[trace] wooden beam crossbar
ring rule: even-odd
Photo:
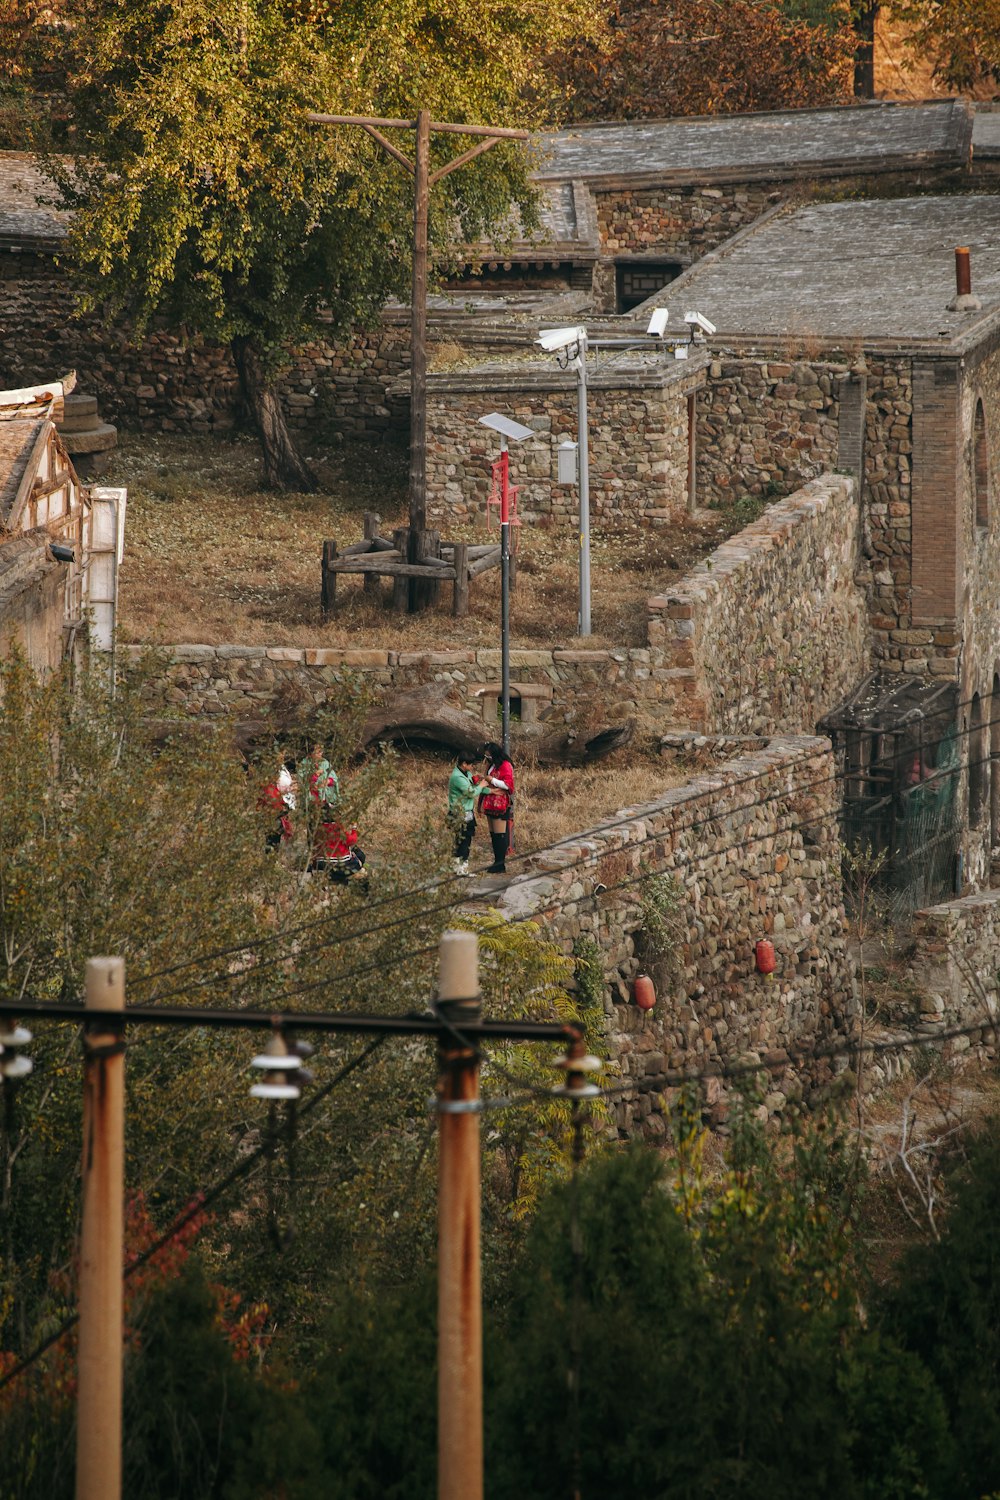
[[[330,114],[307,110],[305,117],[310,123],[324,125],[355,125],[365,130],[414,180],[413,257],[411,303],[410,436],[408,562],[417,571],[404,575],[420,581],[429,577],[419,554],[426,533],[426,419],[427,339],[428,227],[430,187],[503,140],[530,140],[530,132],[513,128],[432,121],[427,109],[421,109],[413,120]],[[476,143],[449,162],[430,172],[431,136],[435,131],[480,138]],[[414,613],[432,602],[438,591],[415,582],[409,585],[406,606]],[[413,161],[380,133],[388,129],[413,130],[416,139]],[[324,595],[324,609],[333,602]]]

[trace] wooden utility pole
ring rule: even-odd
[[[438,1500],[483,1500],[482,1349],[480,1262],[480,1110],[478,1058],[474,1045],[442,1031],[439,1053],[438,1109],[439,1119],[438,1293]],[[463,1023],[478,1023],[481,1015],[478,973],[478,939],[475,933],[450,931],[441,935],[438,1013],[460,1033]]]
[[[420,110],[414,120],[334,115],[308,111],[306,117],[311,124],[359,125],[414,178],[413,258],[411,304],[411,387],[409,487],[409,531],[406,550],[406,560],[413,565],[425,555],[426,507],[426,392],[427,354],[428,221],[430,189],[442,179],[503,140],[528,140],[529,132],[515,129],[431,121],[429,110]],[[473,146],[431,173],[430,168],[430,145],[432,132],[453,133],[482,138]],[[407,129],[416,133],[413,161],[382,134],[385,129]],[[420,579],[409,580],[409,608],[412,613],[428,604],[428,586]]]
[[[124,1038],[121,1028],[105,1020],[85,1024],[82,1179],[82,1224],[80,1256],[76,1500],[121,1500],[123,1321]],[[92,958],[86,963],[85,1002],[87,1010],[125,1012],[124,961],[120,958]]]

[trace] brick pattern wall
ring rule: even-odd
[[[827,740],[787,737],[700,776],[652,803],[624,810],[554,850],[528,861],[528,874],[508,888],[500,903],[510,916],[537,918],[568,953],[577,937],[590,936],[601,946],[608,987],[605,1005],[610,1053],[632,1088],[615,1105],[620,1132],[662,1137],[666,1070],[694,1070],[715,1062],[764,1057],[780,1065],[771,1075],[768,1112],[779,1115],[792,1088],[810,1089],[829,1078],[830,1063],[793,1067],[787,1049],[851,1035],[856,1013],[853,968],[847,949],[839,873],[837,809],[832,757]],[[655,968],[658,997],[654,1010],[642,1013],[630,1001],[631,980],[649,961],[641,936],[642,878],[657,874],[676,877],[681,894],[678,939],[671,954]],[[767,935],[774,942],[778,966],[772,982],[754,972],[755,941]],[[720,1085],[708,1094],[714,1124],[726,1119],[726,1098]]]
[[[962,530],[959,500],[958,367],[954,361],[914,359],[912,432],[913,450],[912,517],[912,624],[953,627],[959,612],[962,565],[961,548]]]
[[[830,475],[814,480],[716,550],[708,561],[675,588],[649,599],[648,642],[664,653],[664,668],[677,699],[678,720],[707,733],[765,732],[780,724],[784,729],[811,732],[819,719],[851,693],[870,668],[871,643],[864,598],[855,581],[860,535],[857,484],[850,477]]]

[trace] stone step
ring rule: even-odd
[[[117,441],[117,429],[113,424],[102,423],[83,432],[62,432],[61,437],[67,452],[72,456],[78,454],[87,454],[109,450],[115,446]]]
[[[64,406],[66,418],[76,418],[83,415],[96,415],[98,409],[96,396],[84,393],[73,392],[64,397]]]

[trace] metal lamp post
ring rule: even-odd
[[[587,355],[591,343],[584,325],[575,326],[541,330],[536,341],[543,351],[555,355],[561,369],[573,368],[577,371],[578,419],[579,551],[579,636],[591,635],[591,588]],[[594,348],[632,350],[651,347],[649,340],[658,341],[665,352],[673,353],[675,359],[687,358],[689,347],[716,332],[715,325],[698,312],[685,313],[686,338],[667,340],[666,329],[669,314],[667,308],[654,308],[644,337],[600,338],[592,341]],[[573,483],[570,473],[573,458],[568,450],[573,445],[563,444],[559,455],[558,484]]]
[[[589,501],[589,463],[587,365],[588,337],[586,327],[578,325],[559,329],[541,330],[537,341],[545,352],[554,353],[561,368],[573,368],[577,371],[579,523],[579,599],[578,634],[585,637],[591,634],[590,506]]]
[[[508,440],[520,442],[535,435],[532,429],[494,412],[478,419],[480,423],[501,435],[500,474],[501,580],[501,679],[502,744],[505,755],[509,754],[510,726],[509,600],[510,568],[510,497]]]

